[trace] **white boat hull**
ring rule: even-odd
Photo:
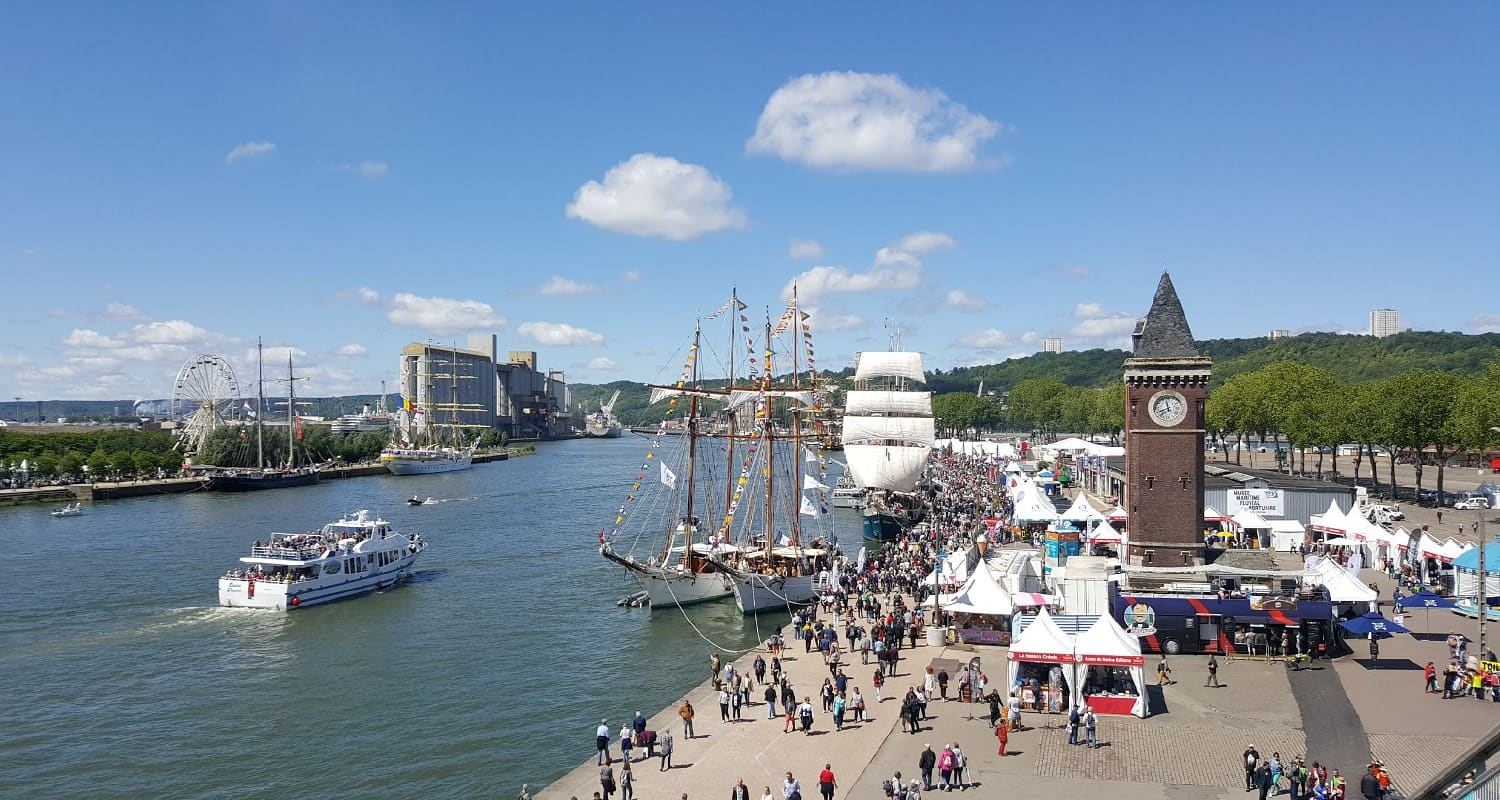
[[[647,594],[652,608],[668,608],[680,605],[688,605],[724,599],[733,593],[727,576],[720,572],[691,573],[631,571],[637,582]]]
[[[736,575],[733,584],[737,607],[745,614],[754,614],[772,611],[785,610],[790,606],[803,606],[815,603],[819,593],[815,585],[815,576],[800,576],[784,577],[754,573]]]
[[[832,497],[832,505],[836,508],[861,509],[865,506],[863,493],[841,493],[839,490],[835,490]]]
[[[467,455],[458,458],[423,460],[394,458],[388,459],[382,458],[382,463],[393,475],[414,475],[442,473],[467,469],[472,465],[472,456]]]
[[[586,436],[592,438],[620,438],[623,434],[623,428],[619,426],[613,426],[600,428],[589,424],[585,431]]]
[[[410,578],[418,552],[408,555],[378,571],[371,571],[354,576],[342,574],[321,576],[316,579],[288,583],[275,581],[224,577],[219,579],[219,606],[288,611],[349,598],[391,587]]]

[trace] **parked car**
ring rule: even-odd
[[[1371,505],[1370,512],[1376,523],[1383,523],[1397,521],[1405,519],[1405,516],[1398,505]]]
[[[1465,510],[1485,510],[1489,508],[1489,503],[1487,498],[1480,496],[1473,496],[1457,500],[1453,505],[1454,509]]]

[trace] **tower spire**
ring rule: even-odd
[[[1146,317],[1139,321],[1132,336],[1134,358],[1197,358],[1202,356],[1194,343],[1192,334],[1180,301],[1168,273],[1164,268],[1150,309]]]

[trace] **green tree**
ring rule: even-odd
[[[106,480],[109,476],[111,461],[110,456],[101,449],[96,449],[87,457],[87,464],[91,478],[95,480]]]
[[[70,450],[62,455],[59,459],[58,465],[58,469],[61,474],[75,478],[81,478],[84,460],[81,454],[75,451]]]
[[[1059,379],[1027,379],[1016,385],[1009,394],[1009,405],[1010,417],[1013,422],[1030,429],[1048,439],[1057,429],[1057,425],[1062,415],[1062,400],[1069,387]]]
[[[986,426],[991,418],[991,403],[968,392],[954,392],[935,396],[932,401],[933,412],[936,426],[950,436],[957,437],[972,429],[976,429]]]

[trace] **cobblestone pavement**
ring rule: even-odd
[[[1243,786],[1244,775],[1239,758],[1246,745],[1253,743],[1266,756],[1278,751],[1285,757],[1306,752],[1304,736],[1300,730],[1274,729],[1256,731],[1252,740],[1242,742],[1239,734],[1218,726],[1166,725],[1162,720],[1110,717],[1100,724],[1100,747],[1096,749],[1067,745],[1066,729],[1044,730],[1039,742],[1046,755],[1036,760],[1035,774],[1040,776],[1101,781],[1108,780],[1226,788]]]
[[[1452,736],[1411,736],[1392,734],[1377,734],[1369,736],[1372,754],[1386,765],[1398,787],[1414,788],[1430,778],[1474,744],[1475,738]]]

